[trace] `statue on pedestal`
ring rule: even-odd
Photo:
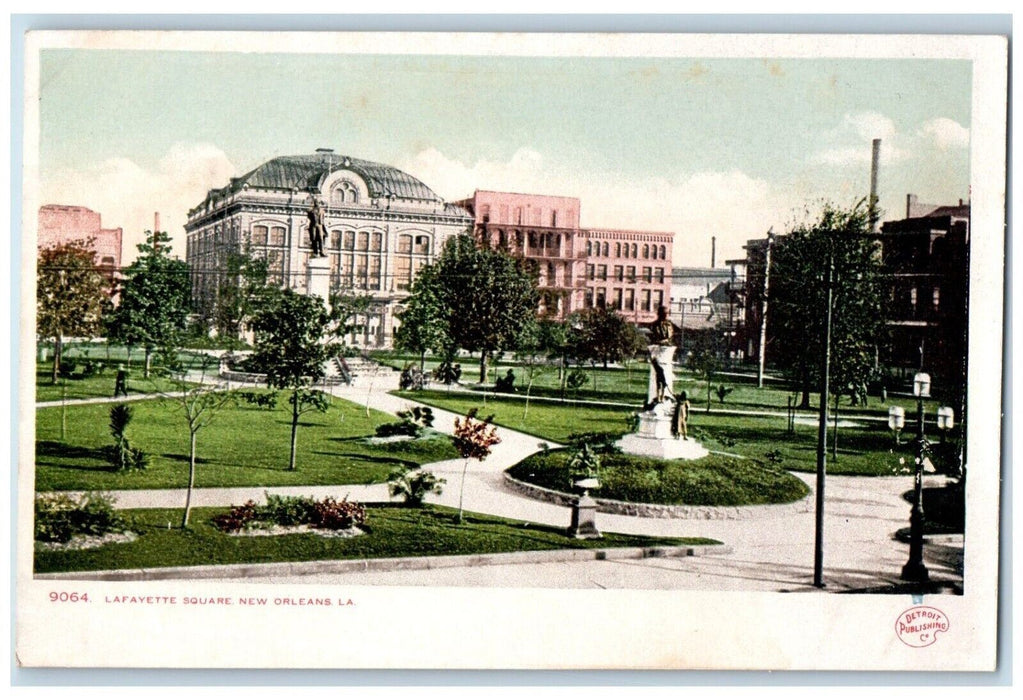
[[[324,213],[318,198],[313,197],[313,201],[307,213],[309,224],[309,237],[312,250],[311,257],[317,258],[325,256],[323,247],[326,236],[326,231],[324,221]]]

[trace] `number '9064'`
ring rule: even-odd
[[[60,591],[62,592],[51,591],[49,594],[49,600],[52,602],[88,602],[89,598],[87,593],[70,592]]]

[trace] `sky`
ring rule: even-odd
[[[882,139],[879,185],[882,220],[903,218],[908,192],[925,202],[950,204],[969,199],[971,68],[969,61],[922,59],[599,58],[290,54],[129,50],[46,49],[41,52],[39,170],[41,203],[84,205],[101,213],[105,227],[124,227],[126,262],[157,213],[182,257],[187,213],[208,191],[276,156],[311,153],[321,146],[354,157],[391,164],[417,177],[445,199],[456,200],[486,189],[579,197],[582,226],[675,232],[674,266],[709,266],[714,236],[718,261],[744,257],[742,244],[771,230],[780,233],[819,209],[823,200],[847,207],[869,194],[871,139]]]

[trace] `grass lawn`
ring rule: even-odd
[[[797,404],[802,395],[788,391],[784,382],[775,381],[766,383],[762,389],[755,386],[755,376],[737,376],[720,374],[711,381],[711,410],[724,409],[786,411],[790,399]],[[634,361],[629,368],[582,367],[589,379],[577,392],[567,391],[565,398],[642,405],[646,400],[649,371],[646,361]],[[913,398],[891,396],[885,404],[872,395],[867,406],[851,406],[849,397],[842,397],[838,413],[886,417],[890,406],[897,405],[905,408],[907,417],[915,416],[916,402]],[[707,382],[676,365],[674,391],[686,393],[695,410],[707,408]],[[562,397],[557,370],[549,368],[536,374],[530,392],[531,396]],[[518,395],[526,394],[527,371],[517,363],[502,361],[491,365],[489,384],[512,369],[516,377],[515,385]],[[382,363],[400,369],[410,362],[418,368],[420,358],[391,353],[377,353],[373,357]],[[462,382],[473,385],[478,379],[478,359],[462,358]],[[929,420],[933,421],[938,401],[925,401],[925,410]],[[799,409],[798,413],[817,412],[818,393],[810,393],[811,409]],[[715,392],[722,385],[732,390],[721,403]],[[429,358],[425,364],[427,372],[432,372],[440,363]],[[434,389],[442,389],[443,385],[434,382]]]
[[[630,502],[681,505],[734,506],[793,502],[806,496],[810,491],[803,482],[780,468],[750,460],[712,454],[701,459],[686,461],[653,459],[613,453],[601,457],[600,486],[593,494],[598,497]],[[510,475],[520,480],[564,492],[572,492],[573,479],[568,464],[573,455],[571,450],[557,450],[532,455],[509,470]]]
[[[797,425],[794,436],[787,433],[785,415],[764,417],[725,415],[694,410],[689,422],[691,434],[709,449],[742,455],[788,470],[816,471],[816,425]],[[482,397],[446,393],[442,391],[401,392],[401,394],[434,406],[463,414],[472,407],[479,407],[481,415],[494,414],[495,423],[555,442],[564,443],[572,433],[606,432],[623,434],[627,432],[627,410],[568,404],[531,403],[527,418],[523,418],[525,401],[520,398],[488,398],[484,407]],[[859,427],[839,428],[838,459],[833,459],[829,447],[828,472],[833,474],[886,475],[902,473],[913,465],[913,448],[908,442],[895,449],[892,436],[883,423],[864,423]]]
[[[107,397],[113,397],[116,377],[116,369],[106,369],[101,373],[85,378],[77,376],[68,379],[58,378],[56,385],[51,382],[51,370],[43,364],[38,364],[36,375],[36,402],[62,401],[62,397],[68,400]],[[177,391],[177,384],[162,378],[153,376],[149,379],[143,379],[142,367],[133,368],[126,381],[129,395]]]
[[[372,445],[363,439],[374,435],[375,426],[397,420],[388,414],[371,410],[368,419],[364,407],[334,397],[328,413],[308,412],[299,419],[297,470],[287,471],[290,440],[290,407],[283,392],[274,411],[243,403],[225,408],[198,436],[197,487],[382,483],[397,464],[419,464],[458,457],[448,437],[437,435],[429,439]],[[180,405],[166,398],[131,402],[134,417],[126,432],[130,442],[151,455],[151,465],[143,472],[113,473],[101,449],[113,442],[106,428],[111,404],[68,406],[66,442],[60,442],[60,407],[36,410],[36,490],[103,490],[157,488],[184,488],[187,484],[189,435]]]
[[[469,513],[461,526],[453,522],[453,510],[440,507],[411,509],[395,506],[367,507],[366,534],[351,538],[324,538],[314,534],[248,537],[228,536],[212,526],[212,518],[227,508],[200,508],[193,511],[189,530],[166,526],[180,519],[180,510],[130,510],[123,513],[130,518],[132,531],[140,535],[135,542],[109,545],[93,550],[35,552],[36,573],[245,563],[474,554],[540,550],[695,544],[717,544],[714,540],[699,538],[653,538],[608,534],[599,540],[578,540],[567,537],[561,529]]]
[[[395,392],[397,395],[458,413],[465,414],[470,408],[478,408],[481,417],[493,414],[495,423],[547,440],[564,443],[571,434],[585,432],[627,432],[628,419],[633,411],[627,408],[605,407],[582,404],[575,405],[544,402],[530,402],[527,414],[524,398],[494,398],[491,394],[484,403],[484,397],[460,393],[448,393],[442,390],[428,390],[415,392]]]

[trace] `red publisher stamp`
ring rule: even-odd
[[[948,631],[950,625],[947,615],[937,608],[925,606],[916,606],[901,613],[896,622],[895,627],[896,634],[902,642],[910,646],[919,648],[929,646],[935,642],[938,634]]]

